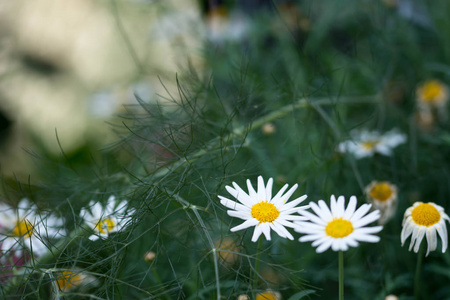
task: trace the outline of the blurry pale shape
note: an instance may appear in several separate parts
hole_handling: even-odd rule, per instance
[[[171,40],[180,37],[184,36],[189,33],[194,33],[200,37],[205,37],[205,30],[204,25],[201,21],[200,11],[195,9],[187,9],[180,11],[176,11],[162,16],[158,18],[153,27],[150,34],[150,37],[156,39],[164,39]]]
[[[387,295],[385,298],[385,300],[398,300],[399,298],[397,296],[393,295]]]
[[[416,123],[420,130],[424,132],[432,132],[435,124],[436,124],[436,119],[432,111],[428,109],[419,109],[415,114],[415,119]]]
[[[272,123],[267,123],[263,125],[261,131],[262,129],[263,134],[267,135],[271,135],[275,133],[276,131],[276,126]]]
[[[389,182],[385,181],[380,182],[378,181],[373,181],[365,188],[365,192],[367,199],[367,201],[373,205],[373,209],[376,209],[380,211],[380,218],[377,222],[381,225],[385,224],[388,221],[395,215],[397,207],[397,187]]]
[[[145,254],[144,259],[145,261],[149,263],[152,263],[156,257],[156,253],[152,251],[149,251]]]
[[[238,248],[235,240],[229,237],[226,237],[222,239],[217,241],[216,242],[216,248],[218,248],[219,256],[219,258],[225,265],[230,266],[234,264],[237,260],[238,258],[239,248]]]
[[[351,139],[340,143],[337,148],[337,151],[344,153],[349,153],[355,156],[355,158],[360,159],[366,157],[370,157],[377,153],[388,156],[392,155],[393,149],[407,141],[407,136],[396,129],[392,129],[391,131],[381,134],[377,131],[370,131],[363,129],[362,131],[354,130],[350,132]]]
[[[242,294],[238,296],[237,300],[249,300],[250,298],[248,295]]]
[[[114,95],[111,91],[102,91],[94,94],[88,101],[88,108],[90,113],[94,116],[102,118],[109,117],[115,113],[117,108],[117,101]]]
[[[212,9],[208,14],[207,19],[208,37],[211,41],[219,44],[226,41],[236,41],[240,40],[246,36],[250,29],[250,22],[244,14],[236,13],[230,14],[225,6],[219,6]]]

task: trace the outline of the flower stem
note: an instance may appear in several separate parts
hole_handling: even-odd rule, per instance
[[[339,251],[338,253],[339,269],[339,300],[343,300],[344,298],[344,262],[343,251]]]
[[[260,237],[259,237],[257,249],[256,259],[255,262],[254,275],[252,284],[254,292],[256,290],[258,286],[257,281],[258,283],[258,276],[260,263],[260,259],[263,241],[264,240]]]
[[[424,255],[423,256],[424,246],[422,245],[420,245],[420,247],[417,259],[416,270],[415,274],[414,295],[415,300],[419,300],[420,298],[420,277],[422,266],[423,259]]]

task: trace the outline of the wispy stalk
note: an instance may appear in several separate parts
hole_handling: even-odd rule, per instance
[[[312,107],[315,108],[323,106],[338,105],[365,104],[371,104],[379,102],[381,98],[379,94],[374,95],[357,97],[342,97],[338,100],[334,100],[329,98],[302,98],[291,104],[284,106],[279,109],[272,112],[255,120],[251,123],[238,127],[224,137],[215,137],[207,143],[205,147],[195,152],[188,157],[183,157],[159,169],[151,175],[155,179],[163,177],[172,171],[177,169],[186,163],[192,163],[204,155],[217,148],[222,140],[229,140],[235,137],[244,136],[249,132],[261,128],[264,124],[269,123],[282,118],[290,113],[302,108]]]

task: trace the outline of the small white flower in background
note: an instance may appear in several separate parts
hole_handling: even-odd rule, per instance
[[[37,207],[30,203],[28,199],[22,199],[19,203],[17,209],[0,202],[0,249],[5,253],[10,252],[17,256],[22,256],[25,250],[32,252],[34,256],[40,256],[47,252],[50,246],[47,244],[50,239],[55,239],[64,236],[65,231],[62,228],[64,222],[60,219],[50,215],[42,215],[38,214]]]
[[[134,212],[134,208],[127,211],[128,202],[124,200],[117,204],[116,200],[114,196],[110,196],[105,207],[98,202],[91,201],[89,204],[90,209],[82,208],[80,214],[86,223],[93,228],[94,234],[89,237],[90,240],[94,241],[100,238],[107,238],[110,233],[119,231],[127,225],[128,225],[131,220],[131,216]]]
[[[272,193],[273,179],[269,178],[265,187],[263,177],[259,175],[257,191],[255,191],[249,179],[247,180],[248,194],[241,189],[235,182],[232,183],[233,187],[229,186],[224,186],[230,194],[241,203],[236,202],[222,196],[218,196],[220,199],[220,203],[228,208],[233,209],[227,211],[228,215],[239,218],[246,221],[241,224],[230,229],[233,232],[248,228],[253,226],[255,227],[252,238],[253,243],[257,241],[261,234],[264,234],[267,240],[271,240],[271,229],[276,232],[279,236],[293,240],[293,236],[285,227],[295,228],[297,226],[291,221],[302,220],[306,219],[300,215],[291,215],[309,207],[306,206],[295,207],[308,197],[304,195],[288,203],[287,202],[298,186],[297,183],[292,187],[283,195],[289,184],[284,185],[280,191],[272,198]]]
[[[365,189],[365,193],[367,198],[367,202],[372,203],[374,209],[378,209],[380,211],[381,215],[378,223],[382,225],[391,219],[395,214],[397,207],[397,187],[394,185],[386,181],[378,182],[380,181],[372,181]]]
[[[313,214],[307,211],[298,212],[309,219],[309,221],[300,221],[295,223],[299,226],[294,229],[300,233],[307,234],[299,239],[300,242],[306,242],[313,241],[312,246],[317,247],[316,252],[319,253],[323,252],[330,248],[334,251],[347,251],[349,247],[357,247],[360,242],[367,242],[376,243],[381,239],[374,235],[382,230],[383,226],[365,227],[368,224],[378,220],[380,216],[378,209],[366,215],[372,206],[369,204],[364,204],[356,210],[357,200],[355,196],[351,196],[347,207],[345,210],[345,200],[344,196],[339,196],[337,200],[333,194],[331,197],[331,211],[323,200],[319,200],[317,204],[310,201],[310,207],[316,213]]]
[[[401,234],[401,242],[403,246],[407,238],[412,234],[412,236],[409,251],[414,247],[414,251],[416,254],[425,235],[426,237],[428,245],[426,256],[432,251],[436,250],[437,246],[437,232],[442,240],[442,253],[446,251],[448,243],[448,238],[445,220],[450,221],[449,216],[444,211],[442,207],[431,202],[428,203],[416,202],[405,211],[403,222],[402,224],[403,228]]]
[[[361,130],[362,131],[355,130],[350,133],[351,139],[340,143],[338,146],[337,150],[342,153],[351,153],[358,159],[372,156],[376,153],[388,156],[392,155],[392,149],[407,141],[407,135],[400,133],[398,130],[394,129],[381,135],[379,132],[375,131]]]

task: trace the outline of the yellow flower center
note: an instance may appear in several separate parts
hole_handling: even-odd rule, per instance
[[[274,292],[264,292],[256,295],[256,300],[277,300],[277,297]]]
[[[346,236],[347,236],[353,232],[353,227],[351,222],[347,220],[345,220],[341,218],[334,218],[333,220],[328,223],[325,229],[327,235],[332,237],[335,238],[342,238]]]
[[[441,216],[440,215],[439,211],[432,205],[427,203],[423,203],[414,208],[411,215],[414,222],[419,225],[426,226],[430,226],[435,224],[440,221]]]
[[[375,199],[383,202],[387,200],[392,196],[393,192],[390,185],[386,182],[380,182],[375,185],[370,191],[370,196]]]
[[[16,223],[16,226],[13,228],[12,233],[13,236],[19,237],[24,236],[22,237],[28,238],[33,234],[34,230],[32,225],[28,220],[24,219],[20,220],[19,219]]]
[[[110,232],[115,226],[116,225],[112,218],[108,218],[106,219],[100,220],[96,226],[96,228],[100,233],[104,234]]]
[[[77,286],[82,282],[82,278],[80,274],[70,271],[62,271],[58,277],[57,282],[58,288],[62,291],[69,290]]]
[[[436,102],[437,98],[439,97],[443,90],[443,87],[441,83],[435,80],[432,80],[425,83],[422,88],[422,96],[424,101],[427,102]]]
[[[371,150],[375,148],[375,146],[380,142],[377,140],[372,140],[374,141],[370,141],[362,142],[361,145],[365,150]]]
[[[267,222],[272,222],[276,219],[277,219],[280,213],[276,207],[273,204],[266,201],[264,201],[256,204],[252,206],[251,211],[251,213],[252,217],[256,218],[258,221],[262,223]]]

